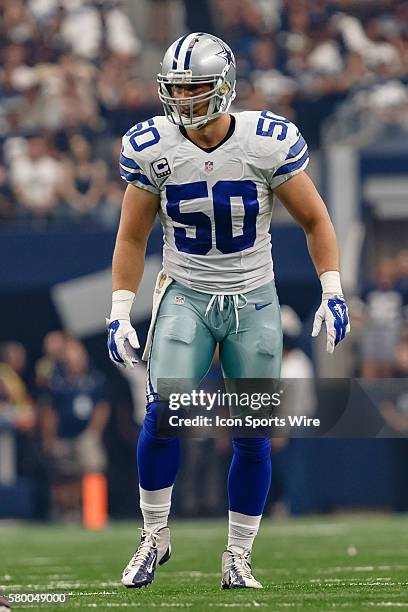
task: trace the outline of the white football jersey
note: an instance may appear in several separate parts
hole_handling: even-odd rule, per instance
[[[236,123],[223,142],[209,150],[204,150],[192,143],[179,127],[172,124],[163,116],[157,116],[130,129],[124,137],[120,163],[121,176],[129,183],[161,196],[159,214],[164,232],[163,269],[170,277],[184,285],[202,292],[221,294],[246,293],[274,279],[269,230],[273,208],[273,189],[305,168],[308,162],[307,146],[297,127],[286,119],[267,111],[232,113]]]

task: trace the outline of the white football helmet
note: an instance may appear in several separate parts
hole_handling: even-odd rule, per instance
[[[165,55],[162,64],[162,72],[157,77],[159,98],[163,104],[166,116],[173,124],[196,129],[205,125],[208,121],[228,112],[230,106],[236,95],[236,65],[234,56],[229,46],[216,36],[204,33],[192,33],[178,39],[170,46]],[[184,84],[207,84],[212,86],[210,91],[196,96],[180,98],[173,96],[172,86]],[[208,100],[208,107],[205,115],[194,116],[194,105]]]

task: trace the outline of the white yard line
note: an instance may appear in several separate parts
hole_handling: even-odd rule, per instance
[[[265,603],[261,603],[254,601],[251,602],[242,603],[210,603],[209,602],[208,607],[223,608],[247,608],[262,607],[266,607],[269,605]],[[283,604],[278,604],[281,605]]]
[[[365,605],[375,607],[397,607],[408,608],[408,602],[404,603],[405,602],[390,602],[384,601],[386,602],[369,602]]]
[[[143,602],[135,602],[129,603],[125,602],[111,603],[113,602],[95,603],[90,603],[86,604],[78,602],[80,603],[74,603],[74,607],[81,608],[98,608],[102,605],[108,608],[151,608],[188,608],[192,606],[192,603],[182,603],[178,602],[170,603],[163,602],[159,604],[153,602],[149,603]]]

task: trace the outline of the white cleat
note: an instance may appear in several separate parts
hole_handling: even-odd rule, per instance
[[[141,541],[139,546],[124,570],[122,576],[122,584],[129,588],[138,588],[149,585],[154,579],[156,567],[167,562],[171,556],[170,533],[169,529],[165,527],[156,532],[142,529]]]
[[[251,551],[237,547],[232,546],[226,549],[222,557],[222,574],[221,587],[222,589],[245,588],[263,588],[261,584],[252,576],[251,561]]]

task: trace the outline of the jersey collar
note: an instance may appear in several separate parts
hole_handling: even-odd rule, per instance
[[[207,153],[212,153],[227,142],[231,138],[235,131],[236,125],[236,118],[230,113],[230,120],[231,118],[230,125],[228,131],[223,139],[218,144],[214,146],[209,148],[205,148],[198,145],[192,141],[188,135],[186,130],[184,126],[179,126],[179,129],[184,138],[185,138],[189,141],[195,146],[201,150]]]

